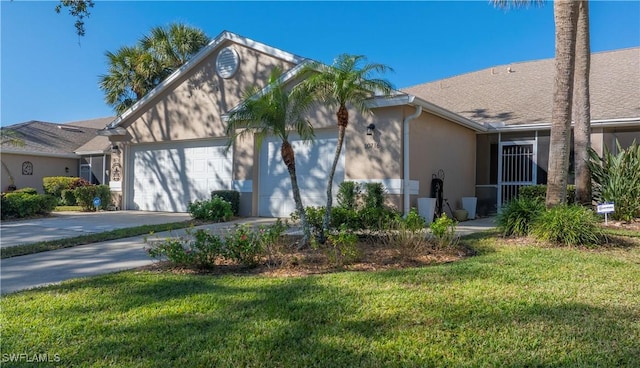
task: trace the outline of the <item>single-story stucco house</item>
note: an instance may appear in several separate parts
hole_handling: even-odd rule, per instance
[[[110,176],[109,169],[110,165],[111,145],[107,137],[97,135],[98,130],[103,128],[115,118],[111,117],[72,122],[64,124],[36,121],[31,121],[1,128],[10,132],[2,143],[0,153],[2,165],[1,184],[2,191],[7,191],[10,186],[14,186],[18,188],[31,187],[43,193],[43,177],[60,176],[81,177],[94,184],[108,184]]]
[[[548,144],[553,63],[550,59],[489,69],[401,90],[390,97],[377,96],[368,101],[373,113],[364,115],[352,111],[342,156],[335,177],[335,186],[344,180],[384,183],[393,204],[403,211],[417,206],[418,198],[431,196],[432,178],[444,175],[444,196],[453,207],[461,207],[462,197],[477,197],[481,211],[492,212],[506,199],[511,187],[544,182]],[[237,140],[226,155],[224,149],[228,141],[225,119],[229,111],[241,104],[244,92],[252,85],[264,86],[272,69],[277,66],[286,71],[284,80],[294,84],[298,72],[308,59],[229,32],[223,32],[209,43],[203,50],[100,132],[118,149],[111,153],[111,171],[118,170],[123,175],[111,179],[110,186],[117,195],[120,208],[150,211],[186,212],[188,202],[208,198],[212,190],[235,189],[241,193],[241,215],[288,217],[294,209],[288,174],[279,154],[280,142],[272,138],[258,146],[253,139]],[[638,48],[594,55],[592,63],[592,100],[594,123],[594,147],[599,150],[616,136],[626,141],[640,135]],[[318,105],[309,118],[317,134],[314,142],[306,145],[293,137],[298,177],[305,206],[322,205],[325,201],[326,179],[337,141],[334,110]],[[610,62],[621,69],[609,70]]]

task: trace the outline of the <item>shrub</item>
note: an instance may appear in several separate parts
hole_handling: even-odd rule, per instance
[[[281,264],[284,260],[283,253],[284,243],[282,239],[285,232],[289,226],[287,222],[283,222],[278,218],[274,224],[267,226],[261,225],[258,227],[259,239],[262,243],[262,247],[266,257],[267,266],[271,266]]]
[[[602,159],[592,148],[590,151],[590,157],[589,166],[592,172],[593,192],[594,199],[599,203],[606,202],[615,202],[615,211],[612,215],[613,219],[617,220],[630,221],[634,218],[640,217],[640,146],[634,141],[632,145],[624,151],[617,140],[616,143],[619,154],[613,155],[606,147]]]
[[[426,238],[425,229],[424,225],[422,227],[416,226],[418,222],[413,220],[407,221],[409,217],[409,216],[405,219],[400,218],[388,223],[388,228],[385,229],[384,233],[380,235],[380,239],[386,247],[398,249],[403,254],[407,256],[412,256],[422,252],[429,243]],[[424,224],[424,218],[422,219],[422,224]]]
[[[21,218],[30,217],[38,215],[48,215],[54,210],[58,200],[52,196],[46,195],[12,192],[13,193],[8,193],[3,196],[0,204],[1,210],[1,219],[16,218]]]
[[[83,211],[95,211],[99,209],[105,210],[111,203],[111,193],[108,185],[91,185],[89,186],[80,186],[75,188],[74,192],[77,204],[81,206]],[[96,197],[100,198],[101,202],[100,206],[96,208],[93,202]]]
[[[360,254],[356,245],[358,239],[357,235],[348,229],[347,226],[341,226],[337,233],[332,233],[328,235],[328,245],[324,248],[323,248],[331,264],[335,267],[341,267],[344,265],[353,263],[359,258]]]
[[[362,222],[358,213],[358,211],[353,208],[340,207],[333,207],[331,211],[331,228],[338,228],[343,225],[352,230],[358,230],[362,229]]]
[[[357,205],[357,201],[360,194],[360,186],[357,182],[347,181],[343,181],[339,186],[337,197],[337,202],[338,206],[347,209],[351,209],[355,210]]]
[[[439,248],[452,247],[456,245],[458,241],[458,237],[455,233],[456,227],[456,221],[447,217],[446,213],[443,213],[442,215],[430,224],[430,229],[435,241],[435,245]]]
[[[531,234],[539,240],[566,245],[578,245],[595,244],[599,243],[602,237],[603,233],[599,226],[597,217],[593,211],[582,206],[576,205],[568,206],[564,205],[554,207],[550,209],[543,211],[534,223],[531,229]]]
[[[278,220],[275,224],[267,226],[261,226],[256,230],[247,225],[237,226],[223,236],[213,234],[206,230],[198,230],[188,229],[185,236],[158,240],[145,239],[145,250],[150,257],[158,259],[164,259],[176,265],[203,268],[214,268],[217,260],[228,260],[240,264],[251,266],[257,264],[266,253],[267,261],[275,263],[280,255],[276,250],[281,246],[281,238],[288,225]]]
[[[414,231],[421,230],[426,228],[426,223],[425,219],[421,216],[419,214],[415,208],[412,208],[405,218],[403,219],[404,227],[410,230]]]
[[[38,193],[36,189],[34,188],[28,187],[24,187],[26,188],[21,188],[14,191],[11,193],[19,193],[31,195],[37,195]]]
[[[544,199],[537,196],[522,196],[510,201],[506,206],[502,208],[497,217],[497,224],[500,231],[506,236],[525,236],[529,235],[533,223],[538,216],[545,210],[544,203]]]
[[[400,213],[396,210],[384,207],[377,208],[366,207],[359,211],[359,214],[363,228],[371,230],[382,230],[388,228],[388,224],[392,223],[400,219],[401,217]]]
[[[77,186],[77,183],[80,178],[74,177],[43,177],[43,188],[45,193],[53,196],[57,198],[61,198],[61,194],[63,190],[67,189],[75,189],[74,185]]]
[[[203,220],[219,222],[227,221],[232,217],[233,213],[231,208],[231,204],[220,197],[215,196],[210,200],[200,201],[196,200],[195,202],[188,204],[188,211],[193,218]]]
[[[546,197],[547,185],[529,185],[527,186],[523,186],[518,189],[518,198],[534,200],[536,199],[542,201],[544,204]],[[567,204],[575,204],[575,185],[568,185],[567,188],[567,199],[566,197]]]
[[[369,208],[380,209],[384,208],[385,194],[386,190],[383,183],[365,183],[364,186],[365,191],[364,196],[364,204],[365,208]]]
[[[75,190],[66,189],[62,191],[61,195],[62,199],[62,203],[67,206],[73,206],[77,205],[76,197],[75,194]]]
[[[224,237],[225,250],[223,255],[230,260],[248,266],[252,266],[257,264],[260,256],[265,252],[261,241],[259,232],[254,231],[248,224],[238,225],[236,224],[235,228]]]
[[[233,190],[216,190],[211,192],[211,198],[217,196],[223,199],[231,204],[231,208],[233,216],[239,216],[239,212],[240,192]]]

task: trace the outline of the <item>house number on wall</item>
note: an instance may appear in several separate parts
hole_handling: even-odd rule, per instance
[[[382,147],[380,143],[365,143],[364,148],[367,150],[374,150],[372,149],[382,150]]]

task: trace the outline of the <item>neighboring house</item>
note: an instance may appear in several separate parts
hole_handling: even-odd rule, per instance
[[[477,136],[477,153],[476,190],[480,212],[495,211],[496,207],[514,197],[521,185],[546,184],[548,159],[554,73],[554,59],[547,59],[499,66],[404,89],[404,92],[418,96],[468,119],[486,126],[489,130]],[[615,153],[617,138],[623,147],[628,147],[635,140],[640,142],[640,47],[591,54],[590,88],[592,129],[592,147],[601,154],[605,146]],[[573,182],[573,164],[570,168],[570,182]]]
[[[284,80],[292,85],[299,80],[297,72],[309,60],[229,32],[223,32],[191,60],[101,131],[118,149],[112,156],[111,172],[121,172],[120,178],[111,178],[111,189],[119,194],[120,208],[153,211],[186,212],[188,202],[208,198],[213,189],[235,189],[241,193],[241,215],[287,217],[294,209],[288,173],[280,157],[280,142],[273,138],[265,139],[260,147],[251,139],[236,141],[227,154],[224,149],[227,142],[225,116],[241,103],[246,89],[253,85],[264,86],[272,69],[277,66],[285,70]],[[448,104],[448,97],[437,101],[430,92],[421,93],[429,84],[411,88],[390,97],[375,97],[368,101],[374,113],[365,115],[352,111],[343,151],[336,174],[334,186],[345,180],[383,183],[387,188],[391,202],[404,212],[417,205],[418,197],[431,197],[432,179],[444,172],[444,196],[454,208],[460,206],[462,197],[478,197],[485,212],[494,210],[498,204],[497,191],[507,180],[491,182],[491,178],[509,165],[502,162],[509,144],[525,139],[533,141],[535,147],[544,146],[544,130],[548,131],[548,121],[545,115],[529,120],[519,117],[519,112],[491,104],[492,96],[500,96],[498,84],[484,92],[486,100],[469,106]],[[325,201],[326,179],[336,145],[335,111],[318,105],[309,118],[316,131],[315,142],[304,144],[292,136],[299,184],[305,205],[323,205]],[[539,162],[535,151],[525,156],[519,148],[514,151],[518,160],[522,156],[531,166]],[[457,101],[475,86],[461,84],[452,93]],[[513,65],[509,76],[524,75],[523,64]],[[519,84],[533,95],[541,87]],[[541,70],[536,78],[553,80],[553,75],[543,75]],[[494,114],[499,120],[486,120],[486,114]],[[494,70],[493,77],[507,78]],[[519,129],[513,129],[512,121],[518,121]],[[543,124],[539,130],[530,123]],[[491,185],[488,196],[484,185]],[[542,91],[544,95],[551,99],[551,93]],[[630,92],[637,98],[637,89]]]
[[[73,122],[66,124],[32,121],[13,125],[1,128],[10,131],[14,142],[6,141],[2,142],[0,153],[2,164],[1,189],[5,192],[11,184],[18,188],[32,187],[43,193],[43,177],[58,176],[82,177],[95,184],[109,184],[109,174],[104,168],[110,166],[111,145],[108,138],[96,135],[98,130],[105,127],[114,117],[105,118]]]

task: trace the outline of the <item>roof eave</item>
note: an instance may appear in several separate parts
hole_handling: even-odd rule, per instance
[[[463,117],[453,112],[436,105],[411,94],[399,94],[401,95],[387,96],[379,96],[372,99],[367,102],[367,107],[372,108],[377,108],[406,105],[417,105],[422,106],[425,111],[454,122],[460,125],[468,128],[476,132],[486,132],[487,128],[483,125]]]
[[[536,123],[532,124],[507,125],[503,126],[490,126],[486,133],[508,132],[528,131],[543,130],[547,130],[551,129],[551,123]],[[634,118],[623,118],[601,119],[591,121],[591,127],[609,127],[613,128],[618,127],[629,127],[640,126],[640,117],[636,117]],[[572,122],[571,126],[573,127],[574,123]]]
[[[3,148],[0,152],[3,154],[12,154],[21,155],[34,156],[43,157],[66,158],[77,159],[81,157],[74,153],[50,153],[38,151],[29,151],[9,149],[5,149]]]

